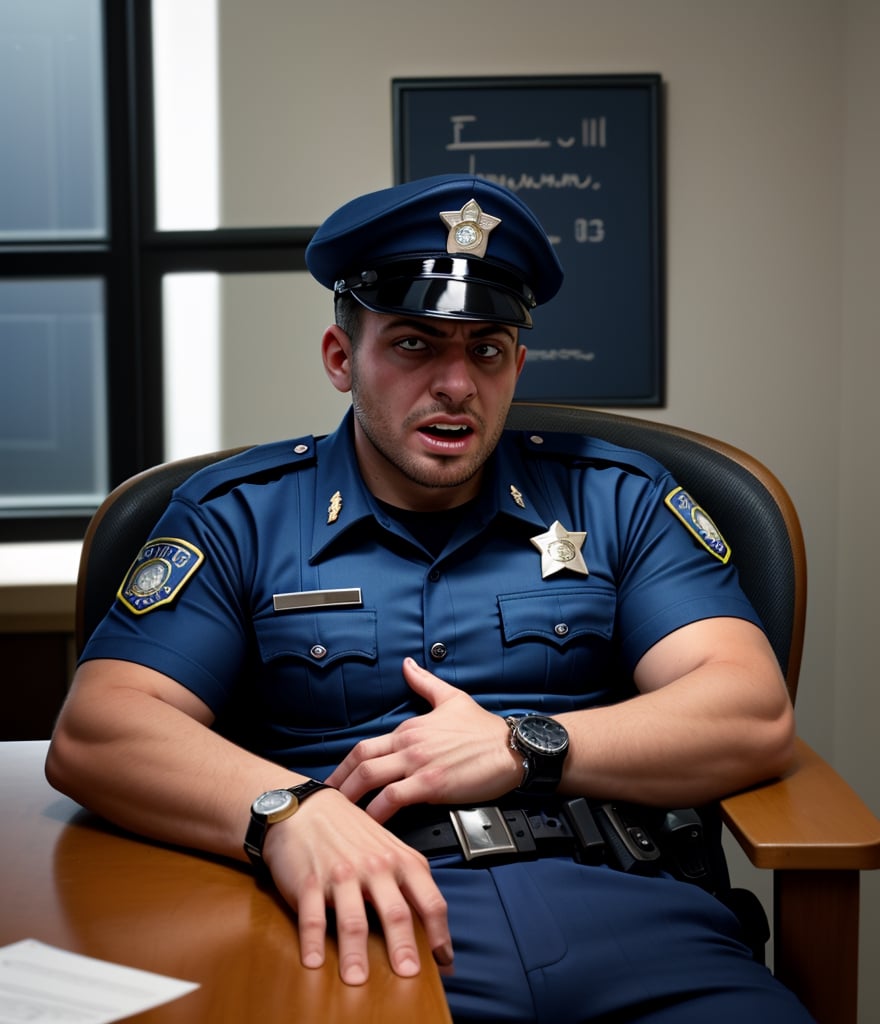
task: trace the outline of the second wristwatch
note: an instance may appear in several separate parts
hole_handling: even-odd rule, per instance
[[[519,788],[523,792],[547,793],[555,792],[561,779],[565,759],[569,749],[569,736],[566,728],[553,718],[535,713],[518,716],[510,716],[506,720],[510,728],[510,746],[524,756],[525,777]]]

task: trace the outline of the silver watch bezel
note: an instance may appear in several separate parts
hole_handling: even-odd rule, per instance
[[[275,823],[291,815],[297,810],[299,802],[295,794],[284,788],[278,788],[263,792],[254,801],[251,807],[251,813],[267,824]]]
[[[538,714],[527,714],[516,718],[512,725],[512,738],[516,741],[518,748],[530,754],[534,754],[545,757],[561,757],[567,752],[570,742],[569,735],[564,726],[552,717]],[[558,742],[551,744],[542,741],[543,733],[537,734],[531,731],[531,727],[539,721],[543,730],[549,726],[554,730],[558,730]]]

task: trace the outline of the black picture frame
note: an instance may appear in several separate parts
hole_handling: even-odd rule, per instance
[[[553,240],[567,275],[558,297],[534,313],[535,326],[524,339],[530,353],[516,393],[520,399],[594,406],[660,406],[664,404],[665,356],[661,158],[661,78],[659,74],[606,74],[602,75],[446,78],[401,78],[392,80],[394,182],[399,183],[440,173],[472,173],[510,187],[532,208]]]

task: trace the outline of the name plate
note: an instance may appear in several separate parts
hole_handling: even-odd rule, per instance
[[[308,591],[273,595],[273,607],[276,612],[285,611],[293,611],[320,608],[345,607],[358,607],[362,605],[362,595],[361,588],[336,589]]]

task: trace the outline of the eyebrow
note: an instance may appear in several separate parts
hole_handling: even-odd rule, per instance
[[[447,331],[425,319],[400,317],[387,323],[386,330],[396,330],[400,328],[405,328],[426,334],[438,339],[447,337]],[[477,339],[502,333],[506,335],[511,342],[516,343],[517,339],[514,329],[507,325],[490,322],[482,322],[479,327],[474,328],[470,333],[471,338]],[[477,321],[463,321],[467,323],[477,323]]]

